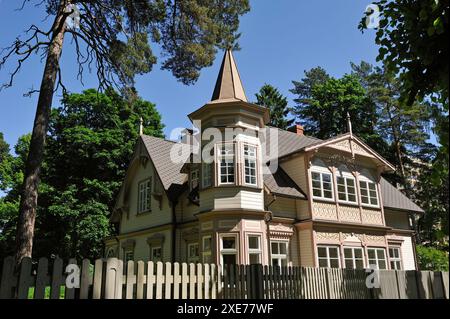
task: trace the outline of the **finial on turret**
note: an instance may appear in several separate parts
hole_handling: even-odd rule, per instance
[[[349,112],[347,112],[347,127],[348,131],[350,134],[351,136],[352,134],[352,127],[351,118]]]
[[[143,119],[144,118],[140,117],[139,133],[139,135],[143,135]]]

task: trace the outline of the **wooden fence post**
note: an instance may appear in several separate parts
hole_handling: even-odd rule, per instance
[[[14,297],[15,293],[15,289],[17,285],[17,277],[14,273],[14,258],[11,256],[9,256],[4,259],[3,263],[2,272],[0,280],[0,299],[9,299]]]
[[[21,262],[17,293],[17,298],[20,299],[27,299],[28,297],[29,288],[33,285],[34,277],[31,272],[32,272],[32,262],[31,258],[27,257],[24,257]]]

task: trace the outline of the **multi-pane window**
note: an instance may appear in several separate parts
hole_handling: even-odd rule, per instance
[[[192,170],[190,174],[190,188],[191,190],[195,189],[198,185],[199,179],[199,170],[195,169],[197,170]]]
[[[364,262],[363,249],[360,247],[344,247],[344,252],[345,268],[350,269],[363,269],[364,267]]]
[[[148,179],[144,181],[143,181],[138,184],[138,213],[142,213],[147,212],[151,210],[151,178]]]
[[[151,248],[151,260],[154,262],[162,261],[162,247],[158,246],[156,246]]]
[[[227,264],[233,265],[238,263],[238,248],[237,235],[224,235],[220,237],[221,241],[220,246],[221,260],[221,264],[224,265],[229,265]]]
[[[321,198],[332,199],[333,197],[332,186],[332,175],[329,173],[316,172],[312,172],[311,174],[312,178],[312,183],[313,193],[314,197]]]
[[[272,265],[275,266],[287,266],[288,258],[287,254],[288,250],[287,247],[288,243],[285,241],[271,241],[271,257]]]
[[[131,250],[127,251],[125,251],[124,254],[125,263],[126,263],[131,260],[132,262],[134,259],[134,252]]]
[[[204,188],[212,186],[212,167],[211,163],[203,163],[202,166],[202,187]]]
[[[392,270],[401,270],[402,268],[401,255],[400,251],[400,247],[389,247],[389,255],[390,265]]]
[[[318,246],[317,250],[318,252],[318,257],[319,267],[335,268],[339,268],[340,264],[339,259],[339,247],[335,246]]]
[[[245,184],[254,185],[258,184],[257,183],[256,174],[257,152],[257,148],[255,146],[247,145],[248,144],[244,145],[244,172]]]
[[[337,178],[337,182],[338,200],[348,202],[352,202],[356,203],[356,193],[355,182],[354,178],[350,177],[344,177],[338,176]]]
[[[219,172],[219,180],[220,184],[235,184],[235,161],[234,144],[225,144],[220,146],[220,150],[218,155],[219,157],[218,159],[220,167]]]
[[[359,182],[361,195],[361,202],[364,204],[369,205],[378,206],[378,200],[376,187],[375,183],[368,181],[363,180]]]
[[[386,257],[384,248],[368,248],[367,252],[368,254],[368,258],[369,266],[373,265],[377,266],[378,269],[387,269]]]
[[[261,236],[257,235],[249,235],[248,238],[248,248],[249,264],[257,264],[261,263]]]
[[[204,236],[202,240],[202,251],[203,263],[211,263],[212,261],[211,253],[212,247],[212,237],[210,236]]]
[[[187,245],[188,255],[188,263],[198,263],[199,261],[199,244],[197,243],[190,243]]]

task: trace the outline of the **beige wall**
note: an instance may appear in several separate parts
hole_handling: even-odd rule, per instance
[[[220,187],[216,188],[210,188],[200,192],[200,211],[228,209],[239,209],[264,210],[264,198],[262,189],[249,190],[236,187]]]
[[[300,265],[304,267],[314,267],[314,262],[313,243],[312,239],[313,237],[312,230],[310,229],[302,229],[298,231],[298,235],[300,254],[299,253],[300,259]]]
[[[124,251],[123,247],[125,243],[129,240],[134,240],[134,260],[137,261],[139,260],[146,261],[150,260],[150,247],[147,241],[148,239],[155,235],[162,236],[164,237],[164,241],[162,243],[162,260],[163,262],[171,260],[171,232],[170,228],[165,230],[151,231],[132,236],[128,236],[119,240],[120,244],[119,254],[119,258],[124,259]]]
[[[406,212],[387,210],[385,210],[385,215],[386,225],[393,228],[398,229],[411,229],[410,225],[409,227],[409,222],[408,213]]]
[[[151,201],[151,212],[141,214],[137,214],[138,196],[138,183],[150,177],[151,177],[153,182],[160,184],[160,182],[150,161],[149,161],[145,167],[139,164],[139,166],[132,177],[130,176],[131,180],[129,184],[129,201],[130,205],[128,214],[124,213],[121,218],[119,234],[129,233],[129,232],[146,229],[150,227],[167,224],[171,222],[172,218],[171,213],[171,208],[169,204],[169,201],[164,191],[162,191],[162,199],[161,208],[159,202],[155,196],[152,196]]]

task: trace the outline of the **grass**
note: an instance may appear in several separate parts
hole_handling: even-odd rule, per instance
[[[51,286],[47,286],[45,289],[45,292],[44,299],[50,299]],[[30,287],[28,291],[28,299],[34,299],[34,295],[35,287]],[[64,299],[65,293],[65,287],[61,285],[60,290],[59,299]]]

